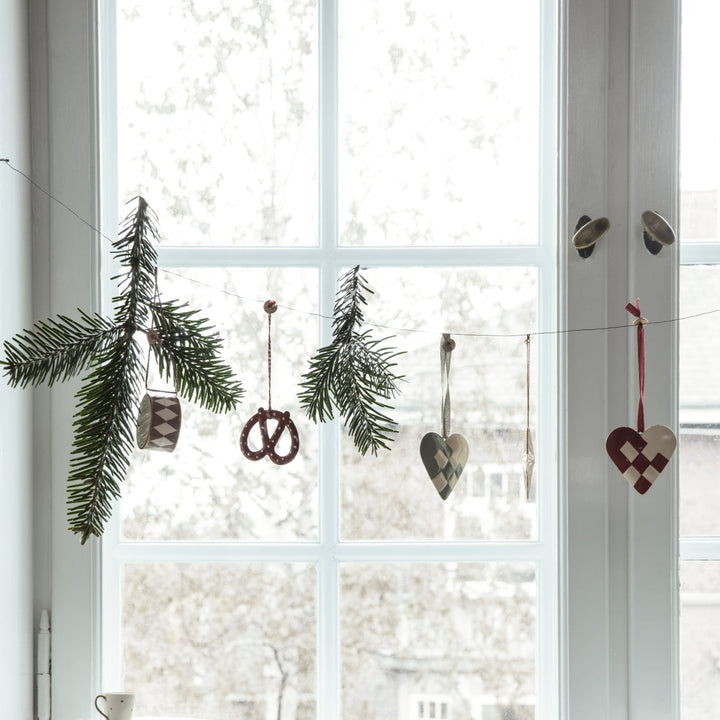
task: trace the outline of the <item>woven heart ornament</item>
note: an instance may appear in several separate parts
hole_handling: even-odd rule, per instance
[[[466,464],[469,454],[469,447],[467,442],[461,434],[453,434],[445,440],[438,433],[430,432],[422,438],[420,446],[420,455],[425,468],[441,498],[445,501],[455,487]]]
[[[606,448],[610,458],[633,488],[640,494],[646,493],[670,460],[676,448],[676,436],[667,426],[655,425],[642,432],[626,427],[619,427],[612,431],[606,440]]]
[[[677,442],[672,429],[662,425],[654,425],[646,430],[644,424],[645,347],[644,328],[648,321],[641,315],[638,299],[635,304],[628,303],[625,309],[636,317],[635,324],[637,328],[638,357],[639,395],[637,422],[637,430],[627,427],[616,428],[610,433],[606,441],[606,449],[610,458],[633,488],[640,494],[644,494],[650,489],[673,455]]]
[[[432,482],[442,499],[446,500],[457,484],[461,474],[466,465],[469,454],[469,447],[465,438],[459,434],[450,434],[451,416],[449,378],[451,354],[456,344],[449,334],[443,334],[441,344],[441,376],[442,384],[441,409],[442,435],[432,432],[425,434],[420,443],[420,457]]]

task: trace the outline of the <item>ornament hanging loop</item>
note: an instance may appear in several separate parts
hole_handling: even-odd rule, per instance
[[[441,345],[441,349],[446,352],[451,352],[456,348],[456,343],[454,339],[452,339],[451,335],[444,333],[442,336]]]
[[[272,315],[277,311],[278,307],[277,302],[273,300],[267,300],[263,305],[264,310],[268,316],[268,337],[267,342],[268,374],[268,411],[272,411],[271,396],[271,374],[272,368],[271,345],[271,325]]]
[[[441,350],[441,383],[442,387],[441,410],[442,437],[445,441],[451,433],[451,412],[450,389],[449,377],[450,373],[451,355],[456,346],[456,344],[449,333],[443,333],[440,346]]]
[[[644,432],[645,428],[644,417],[644,400],[645,378],[645,326],[649,321],[641,315],[638,297],[635,303],[628,303],[624,309],[636,317],[633,325],[637,327],[637,343],[639,392],[639,396],[637,418],[637,428],[638,432]]]

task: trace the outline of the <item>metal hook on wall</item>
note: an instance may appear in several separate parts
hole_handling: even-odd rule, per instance
[[[575,233],[571,241],[581,258],[588,258],[592,254],[595,245],[598,241],[610,228],[610,222],[606,217],[597,218],[593,221],[588,215],[583,215],[579,219],[575,227]]]
[[[648,210],[642,213],[641,218],[643,229],[643,240],[646,247],[649,252],[654,255],[658,254],[664,246],[669,246],[673,244],[676,238],[675,233],[667,220],[658,213],[654,211]]]

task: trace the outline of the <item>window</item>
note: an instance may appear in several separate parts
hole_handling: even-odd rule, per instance
[[[174,114],[192,128],[192,109],[224,118],[204,63],[225,63],[235,83],[264,76],[273,49],[262,34],[272,27],[287,48],[285,21],[306,19],[310,43],[293,46],[303,59],[286,66],[287,87],[236,84],[233,97],[253,108],[283,106],[274,114],[254,113],[255,126],[222,130],[243,161],[233,165],[230,155],[203,156],[204,120],[190,149],[172,144],[177,171],[157,171],[171,189],[149,194],[169,243],[161,248],[161,265],[182,275],[163,278],[162,292],[200,300],[227,334],[248,391],[243,412],[264,397],[260,313],[246,303],[214,296],[184,278],[260,299],[292,290],[291,306],[329,315],[337,271],[358,262],[366,266],[379,301],[402,277],[405,307],[376,305],[380,324],[405,327],[438,311],[437,330],[477,323],[553,331],[625,324],[624,303],[638,295],[649,319],[676,317],[676,247],[650,259],[641,242],[640,213],[650,207],[676,222],[674,111],[678,22],[674,0],[522,3],[511,18],[518,47],[535,38],[533,82],[540,109],[531,132],[505,135],[500,148],[476,147],[458,154],[443,139],[472,136],[473,125],[454,128],[480,87],[494,93],[522,89],[522,83],[493,88],[472,72],[459,78],[473,86],[454,106],[443,75],[436,78],[443,103],[431,104],[414,82],[430,56],[444,70],[451,61],[472,62],[481,50],[483,71],[494,69],[503,34],[488,31],[500,6],[482,6],[483,21],[458,20],[464,34],[480,34],[467,49],[443,24],[462,3],[447,3],[425,27],[427,36],[444,38],[423,53],[377,52],[405,33],[414,7],[422,25],[424,4],[321,2],[313,14],[292,3],[275,20],[244,5],[242,22],[256,30],[257,50],[181,57],[162,74],[187,79],[194,101],[186,109],[154,85],[136,89],[156,118],[135,131],[162,133],[164,102],[176,103]],[[384,678],[423,674],[411,663],[421,657],[437,681],[449,654],[432,642],[440,622],[485,629],[523,678],[515,698],[501,691],[502,678],[464,693],[414,684],[402,691],[429,697],[449,693],[448,712],[463,713],[457,701],[540,718],[623,715],[639,718],[677,718],[677,500],[672,466],[646,498],[635,497],[608,463],[602,446],[609,430],[632,420],[637,387],[631,335],[618,331],[541,335],[534,346],[533,389],[538,448],[537,501],[529,506],[535,525],[520,516],[492,528],[454,510],[408,516],[406,526],[368,522],[368,514],[407,510],[366,495],[372,459],[359,461],[336,427],[304,428],[303,468],[315,484],[291,481],[296,507],[274,502],[280,487],[257,469],[251,508],[224,500],[241,498],[223,463],[203,469],[220,482],[193,485],[179,467],[134,475],[104,547],[79,548],[64,526],[64,482],[73,389],[56,388],[48,415],[53,451],[48,470],[53,522],[47,549],[52,562],[54,717],[63,720],[87,715],[94,692],[134,666],[145,697],[159,697],[165,714],[177,695],[165,678],[189,659],[161,634],[180,599],[196,611],[248,626],[245,610],[262,589],[273,588],[267,603],[285,603],[273,636],[298,639],[279,659],[259,629],[234,635],[250,644],[221,651],[246,678],[252,663],[261,663],[263,688],[275,688],[270,700],[236,687],[210,694],[204,682],[222,664],[206,650],[226,641],[236,628],[217,626],[192,652],[192,715],[209,702],[256,714],[276,710],[285,671],[303,666],[281,698],[297,717],[346,717],[353,679],[383,676],[382,692],[397,697]],[[46,161],[48,188],[85,218],[102,219],[106,235],[116,227],[116,192],[106,184],[97,198],[98,147],[106,168],[115,167],[113,114],[99,122],[95,98],[98,47],[112,59],[117,7],[72,0],[47,8],[49,125]],[[508,449],[522,424],[522,396],[514,412],[483,413],[482,398],[515,396],[493,390],[522,385],[524,354],[507,352],[496,338],[471,354],[475,339],[462,340],[472,360],[453,362],[453,387],[472,376],[467,397],[456,389],[455,426],[476,411],[473,447],[490,447],[478,437],[509,417]],[[61,209],[37,200],[38,224],[49,227],[54,256],[49,291],[53,312],[98,303],[99,239]],[[648,416],[675,427],[676,325],[654,327],[648,338]],[[294,317],[274,324],[278,362],[293,374],[292,358],[328,339],[328,326]],[[396,411],[402,427],[421,433],[437,425],[437,395],[425,377],[409,382]],[[568,243],[582,214],[610,217],[612,230],[587,261],[579,259]],[[422,132],[453,171],[439,177],[411,163],[404,143]],[[194,440],[204,454],[222,432],[231,444],[243,418],[198,418]],[[456,316],[435,300],[457,280],[489,290]],[[176,21],[179,2],[155,19],[150,39],[137,29],[135,48],[188,41],[186,33],[156,32]],[[212,21],[210,8],[188,3],[208,53],[234,26]],[[434,373],[438,352],[418,334],[408,344],[411,373]],[[267,131],[281,111],[297,126],[315,116],[322,132],[289,134],[274,146]],[[367,132],[372,97],[389,110],[405,109],[388,132]],[[459,600],[459,611],[427,615],[415,600],[428,583],[446,608]],[[391,462],[417,469],[417,443],[400,438]],[[495,151],[521,163],[521,171],[487,177],[480,169],[497,168]],[[516,464],[517,455],[497,444],[501,457],[478,457],[476,466]],[[149,661],[132,639],[147,629],[157,641]],[[466,682],[483,682],[483,660],[462,649],[472,661]],[[368,649],[342,640],[358,625],[367,627]],[[509,633],[501,621],[520,598],[523,615]],[[384,589],[371,603],[347,602],[366,587]],[[522,199],[508,221],[502,201],[510,190]],[[139,162],[153,164],[160,150],[146,139]],[[472,178],[483,193],[459,196],[460,178]],[[490,358],[507,357],[510,374],[495,373]],[[297,94],[310,98],[314,87],[321,104],[300,108]],[[247,186],[240,213],[233,213],[235,188]],[[238,516],[218,517],[213,493]],[[248,158],[259,160],[250,181],[241,174]],[[412,211],[425,196],[434,219]],[[276,536],[255,537],[264,517]],[[298,152],[284,174],[271,175],[290,157],[290,146]],[[187,160],[197,189],[183,187]],[[277,397],[293,398],[278,376]],[[556,169],[561,180],[558,202],[552,196]],[[185,629],[190,634],[211,627],[198,621]],[[483,231],[469,234],[482,209]],[[528,140],[544,152],[522,154]],[[370,703],[386,697],[361,688]],[[708,226],[707,202],[697,232]],[[187,520],[188,497],[199,512]],[[390,207],[388,187],[402,199]],[[101,85],[113,95],[111,73]],[[694,561],[684,540],[683,561]],[[164,489],[181,487],[178,500]],[[403,150],[388,160],[388,147]]]
[[[449,713],[449,703],[447,697],[439,696],[421,696],[423,697],[414,696],[411,701],[411,706],[414,710],[414,714],[409,715],[414,720],[423,720],[435,718],[444,720],[452,717]]]
[[[391,718],[405,711],[407,694],[448,692],[448,700],[423,703],[427,718],[446,718],[450,703],[465,713],[478,693],[505,702],[520,694],[552,707],[552,692],[538,699],[538,683],[553,646],[537,633],[538,586],[548,619],[555,604],[554,458],[546,452],[537,472],[545,478],[540,503],[526,503],[518,461],[523,453],[526,361],[523,338],[458,337],[452,367],[454,429],[468,437],[475,465],[500,469],[489,475],[495,504],[478,513],[465,507],[465,485],[443,504],[417,457],[420,438],[440,423],[440,332],[505,333],[521,324],[528,331],[554,328],[554,224],[540,212],[542,200],[555,203],[554,172],[538,173],[555,153],[556,136],[539,119],[555,112],[555,59],[543,46],[554,45],[551,2],[528,9],[511,2],[489,16],[474,4],[347,2],[320,5],[308,0],[199,8],[198,4],[117,2],[118,163],[120,196],[156,198],[164,239],[160,256],[162,292],[202,306],[227,338],[226,353],[246,385],[247,402],[227,419],[183,408],[184,442],[172,456],[138,452],[114,528],[104,539],[104,610],[120,621],[103,646],[105,683],[135,687],[139,713],[150,715],[193,715],[218,720],[231,714],[235,696],[252,698],[255,714],[299,716],[301,697],[311,717]],[[391,453],[361,458],[337,423],[317,428],[301,415],[295,393],[307,360],[329,336],[329,315],[339,271],[361,262],[376,294],[367,318],[380,326],[397,327],[405,384],[395,409],[400,431]],[[280,469],[242,459],[236,445],[242,425],[266,397],[266,320],[258,300],[271,297],[284,306],[273,318],[273,401],[290,410],[303,439],[300,454]],[[554,447],[552,383],[540,398],[532,385],[533,416],[548,418],[537,442]],[[533,375],[555,375],[551,342],[534,343]],[[172,30],[157,38],[156,27],[161,20]]]
[[[720,549],[716,519],[719,499],[717,490],[717,451],[720,438],[720,398],[717,369],[709,359],[717,355],[718,316],[711,314],[683,322],[680,329],[679,441],[680,445],[679,494],[680,572],[680,685],[682,717],[717,714],[720,709],[720,694],[715,690],[719,673],[720,635],[717,629],[720,616]],[[708,36],[708,25],[718,11],[713,4],[696,0],[685,0],[682,7],[680,149],[680,240],[681,246],[680,291],[680,315],[685,316],[716,310],[720,305],[717,245],[718,241],[717,204],[719,180],[716,170],[719,138],[716,127],[704,125],[705,103],[697,74],[714,62],[715,51],[697,52]]]

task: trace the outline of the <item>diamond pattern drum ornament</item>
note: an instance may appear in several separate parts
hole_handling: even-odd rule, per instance
[[[465,438],[459,434],[452,434],[445,441],[438,433],[430,432],[422,438],[420,446],[421,459],[429,476],[443,501],[449,496],[456,485],[467,462],[469,454],[469,447]]]
[[[149,449],[173,452],[178,442],[181,425],[181,408],[179,400],[175,393],[164,393],[156,391],[148,390],[140,404],[137,425],[137,444],[140,449]]]
[[[670,428],[660,425],[655,425],[642,432],[626,427],[618,427],[610,433],[606,442],[606,448],[610,458],[633,488],[640,494],[646,493],[670,460],[676,448],[676,437]]]

